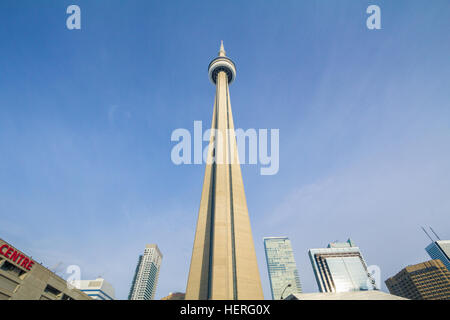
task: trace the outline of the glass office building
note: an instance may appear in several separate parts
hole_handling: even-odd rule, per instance
[[[309,255],[318,286],[321,292],[344,292],[364,290],[372,290],[377,289],[374,281],[367,269],[367,266],[358,247],[350,239],[346,242],[338,242],[330,243],[327,248],[309,249]]]
[[[291,294],[295,293],[300,294],[301,292],[301,285],[299,275],[294,256],[290,240],[286,237],[266,237],[264,240],[264,245],[267,265],[271,289],[272,299],[275,300],[279,300],[285,298]]]
[[[447,268],[450,272],[450,240],[438,240],[433,242],[429,245],[425,249],[429,255],[432,259],[438,259],[442,261],[442,262]]]

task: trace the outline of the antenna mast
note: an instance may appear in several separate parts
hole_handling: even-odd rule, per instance
[[[442,240],[440,238],[436,233],[431,227],[432,226],[429,227],[430,229],[437,238],[438,240]]]
[[[425,233],[430,239],[433,243],[434,241],[424,228],[425,227],[421,227],[422,229]]]

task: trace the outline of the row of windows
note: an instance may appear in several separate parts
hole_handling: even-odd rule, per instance
[[[2,264],[1,261],[5,259],[1,259],[0,261],[1,267],[0,265],[0,269],[13,275],[22,279],[24,279],[24,277],[26,274],[26,272],[16,266],[8,261],[4,260]]]

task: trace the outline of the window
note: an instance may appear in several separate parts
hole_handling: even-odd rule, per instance
[[[47,293],[49,293],[56,296],[61,293],[60,291],[53,287],[49,285],[47,285],[44,291]]]
[[[17,267],[11,263],[7,261],[4,261],[3,265],[1,265],[0,269],[13,274],[18,277],[19,277],[25,273],[26,272]]]
[[[61,300],[75,300],[73,298],[65,294],[63,294]]]

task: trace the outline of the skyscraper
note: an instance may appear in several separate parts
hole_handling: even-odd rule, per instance
[[[441,260],[431,260],[429,261],[406,267],[397,274],[385,281],[387,287],[390,293],[399,296],[416,300],[450,300],[450,272],[444,265]]]
[[[427,236],[429,237],[432,242],[425,249],[429,256],[433,259],[437,259],[441,260],[448,270],[450,271],[450,240],[441,240],[435,231],[430,227],[429,227],[436,239],[433,239],[425,229],[423,226],[422,229]]]
[[[294,256],[290,240],[286,237],[266,237],[264,240],[264,245],[271,290],[272,298],[274,300],[279,300],[284,298],[291,294],[298,294],[302,293],[299,275]]]
[[[448,270],[450,271],[450,240],[438,240],[433,242],[429,245],[425,249],[429,255],[432,259],[437,259],[441,260]]]
[[[264,299],[254,246],[243,183],[237,150],[230,99],[229,86],[234,80],[236,75],[236,69],[232,60],[227,57],[222,42],[219,54],[208,66],[209,78],[216,87],[216,91],[211,132],[199,211],[186,292],[186,299],[224,299],[228,300],[239,299]]]
[[[338,242],[330,243],[327,248],[313,249],[309,249],[309,255],[318,286],[321,292],[343,292],[363,290],[370,290],[377,289],[374,281],[367,269],[367,266],[359,249],[350,239],[346,242]]]
[[[130,300],[150,300],[154,299],[156,290],[160,267],[162,258],[162,254],[156,244],[147,244],[143,255],[139,256],[138,262],[128,298]]]

